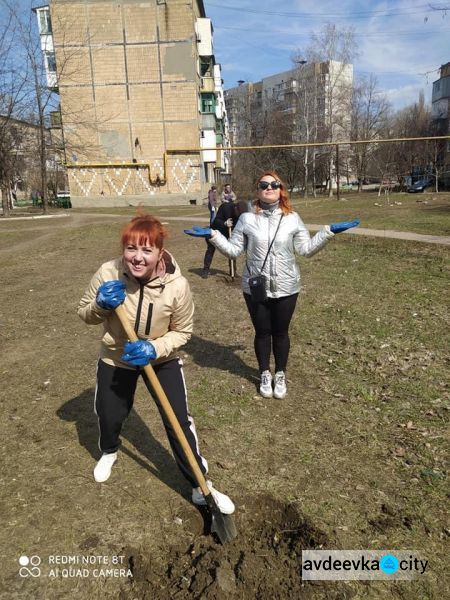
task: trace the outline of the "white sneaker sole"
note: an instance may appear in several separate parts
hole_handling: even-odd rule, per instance
[[[287,393],[287,391],[284,392],[280,394],[277,394],[274,390],[273,396],[274,398],[279,399],[284,399],[286,397]]]
[[[260,395],[265,398],[269,398],[273,397],[273,393],[272,390],[269,394],[269,392],[262,392],[260,389],[259,391]]]

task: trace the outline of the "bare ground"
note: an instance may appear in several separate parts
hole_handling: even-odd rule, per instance
[[[76,304],[96,267],[118,253],[117,234],[122,220],[99,215],[1,226],[0,247],[3,280],[1,308],[2,376],[2,598],[246,598],[440,598],[447,588],[444,575],[448,527],[445,523],[445,435],[449,401],[446,376],[446,248],[398,241],[343,237],[311,261],[301,261],[305,286],[293,324],[288,397],[282,402],[259,398],[250,326],[238,284],[230,282],[225,258],[215,256],[213,277],[205,281],[198,277],[204,245],[182,235],[183,223],[172,223],[170,245],[191,283],[197,307],[195,336],[183,350],[190,403],[214,482],[236,500],[239,538],[224,548],[204,532],[203,516],[189,503],[189,489],[174,465],[157,413],[143,385],[139,387],[135,406],[124,429],[121,456],[108,483],[100,485],[92,480],[92,468],[98,458],[96,420],[92,412],[94,376],[99,329],[86,327],[76,316]],[[299,568],[302,547],[329,548],[407,548],[420,550],[431,561],[430,573],[410,583],[302,583]],[[88,576],[76,572],[51,576],[52,557],[62,556],[118,557],[126,573],[94,576],[92,564]],[[21,555],[41,557],[41,576],[19,577]]]

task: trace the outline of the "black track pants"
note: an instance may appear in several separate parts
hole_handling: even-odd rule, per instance
[[[204,270],[208,270],[211,266],[212,261],[216,250],[215,246],[212,244],[207,240],[206,241],[207,249],[206,249],[204,257]]]
[[[254,345],[255,351],[259,366],[260,372],[270,369],[270,361],[271,347],[272,345],[275,362],[275,371],[285,371],[286,369],[290,346],[290,341],[288,331],[289,327],[298,297],[298,293],[292,295],[279,298],[269,298],[264,302],[253,302],[249,294],[244,293],[244,297],[248,308],[255,331]]]
[[[161,414],[168,438],[177,463],[182,473],[193,487],[197,487],[197,483],[191,472],[189,465],[171,427],[162,411],[160,404],[153,392],[144,372],[138,369],[130,370],[111,366],[99,359],[97,371],[97,385],[95,397],[95,411],[98,417],[100,438],[99,443],[100,450],[105,453],[112,453],[116,451],[120,444],[119,436],[124,422],[132,408],[138,378],[142,374],[145,383],[152,395]],[[182,364],[179,359],[174,359],[153,367],[164,391],[175,413],[202,472],[206,475],[208,468],[208,464],[204,457],[200,454],[194,421],[189,412]]]

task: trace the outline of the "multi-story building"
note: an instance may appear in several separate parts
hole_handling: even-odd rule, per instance
[[[202,0],[50,0],[49,5],[36,8],[42,49],[45,54],[48,84],[59,93],[62,131],[67,161],[72,205],[110,205],[184,203],[202,198],[210,184],[228,169],[227,154],[221,149],[227,146],[227,124],[219,65],[214,60],[212,23],[206,16]]]
[[[353,65],[334,61],[311,63],[300,61],[298,67],[266,77],[256,83],[239,82],[237,87],[226,90],[225,95],[230,127],[231,146],[263,146],[268,150],[271,145],[310,144],[314,147],[292,150],[291,159],[285,154],[284,168],[274,154],[266,159],[270,162],[277,160],[289,185],[294,188],[302,185],[305,190],[309,187],[327,186],[330,190],[338,185],[339,171],[344,164],[348,165],[348,148],[340,150],[339,169],[333,143],[350,139],[351,123],[351,103],[353,83]],[[241,179],[249,172],[250,161],[239,175]],[[329,146],[314,146],[314,143],[330,142]],[[234,173],[241,168],[242,158],[235,166]]]
[[[18,199],[29,198],[34,191],[39,196],[43,194],[42,186],[40,157],[41,145],[41,128],[37,124],[7,116],[0,115],[0,148],[2,156],[3,170],[7,175],[12,195]],[[53,128],[46,127],[44,133],[46,152],[47,183],[50,194],[56,196],[58,190],[65,188],[65,176],[61,148],[57,134],[55,138]]]
[[[433,82],[432,97],[432,115],[436,125],[436,135],[444,136],[450,134],[450,61],[440,67],[440,78]],[[439,158],[441,175],[440,179],[447,189],[450,189],[450,140],[446,140],[442,145]]]
[[[225,97],[230,127],[230,141],[233,146],[247,143],[257,120],[263,112],[275,112],[301,116],[309,119],[310,123],[316,125],[315,137],[321,141],[338,141],[350,139],[351,92],[353,84],[353,65],[332,61],[318,63],[302,64],[296,68],[269,76],[256,83],[241,82],[236,87],[226,90]],[[285,142],[300,141],[301,126],[293,134],[293,139]]]

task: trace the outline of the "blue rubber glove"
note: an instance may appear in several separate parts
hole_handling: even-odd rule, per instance
[[[207,227],[205,227],[193,226],[192,229],[184,230],[184,233],[191,236],[197,237],[201,237],[207,239],[211,238],[212,234],[212,232],[211,228]]]
[[[145,340],[138,340],[131,342],[127,342],[124,347],[124,351],[121,357],[122,360],[133,366],[143,366],[147,365],[156,358],[156,351],[153,344]]]
[[[360,224],[360,220],[356,218],[356,220],[344,222],[334,223],[329,226],[332,233],[340,233],[350,228],[356,227]]]
[[[99,307],[103,309],[110,310],[114,309],[125,301],[125,283],[120,280],[112,280],[101,284],[97,291],[96,302]]]

